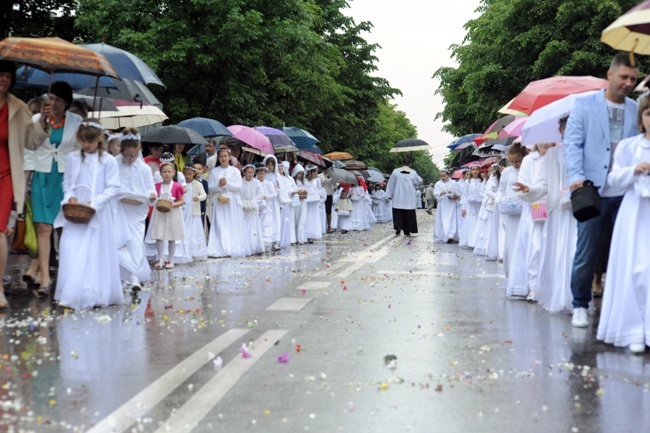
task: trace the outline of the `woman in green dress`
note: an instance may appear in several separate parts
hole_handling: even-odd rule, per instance
[[[35,151],[34,158],[34,171],[32,181],[31,194],[33,210],[33,219],[37,226],[38,256],[41,281],[38,292],[39,296],[48,296],[50,291],[49,259],[51,247],[51,237],[54,219],[59,212],[63,198],[63,176],[65,169],[65,162],[67,155],[78,147],[76,132],[83,118],[68,111],[73,99],[73,94],[71,86],[64,82],[55,82],[50,85],[48,93],[48,100],[43,103],[41,114],[34,117],[32,124],[28,127],[26,147]]]

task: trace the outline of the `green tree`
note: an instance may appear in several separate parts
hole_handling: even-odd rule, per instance
[[[433,74],[441,83],[437,92],[444,99],[445,109],[436,116],[446,122],[444,130],[459,136],[467,133],[484,131],[493,121],[500,117],[497,111],[524,88],[531,81],[558,75],[590,75],[604,77],[614,51],[599,41],[601,32],[619,16],[638,2],[637,0],[549,0],[545,1],[525,0],[483,0],[478,10],[481,14],[478,18],[467,22],[465,26],[467,33],[463,45],[451,45],[452,56],[458,63],[458,67],[442,67]]]
[[[56,36],[71,41],[80,37],[79,30],[74,27],[74,21],[75,17],[74,10],[77,2],[73,0],[49,0],[31,1],[21,0],[19,1],[4,1],[0,7],[0,34],[1,38],[9,36],[34,37]]]

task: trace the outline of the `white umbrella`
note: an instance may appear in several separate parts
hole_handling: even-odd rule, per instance
[[[108,129],[117,129],[123,127],[139,127],[152,125],[163,122],[168,119],[167,115],[157,107],[152,105],[130,105],[126,106],[118,106],[116,111],[106,111],[89,113],[89,117],[98,118],[103,126]]]
[[[385,179],[382,173],[375,170],[367,169],[369,170],[367,170],[370,175],[370,176],[367,180],[374,183],[380,183],[385,181]]]
[[[594,93],[597,91],[590,91],[582,93],[569,95],[561,99],[551,103],[534,111],[528,119],[522,129],[521,139],[523,145],[530,146],[540,143],[557,143],[563,140],[558,128],[560,119],[565,116],[570,114],[577,99]]]

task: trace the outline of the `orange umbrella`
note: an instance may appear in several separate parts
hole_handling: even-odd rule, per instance
[[[28,65],[50,72],[75,72],[98,76],[108,76],[119,78],[118,74],[108,60],[101,54],[58,38],[31,38],[9,37],[0,41],[0,59]]]
[[[323,156],[331,160],[350,160],[355,158],[350,154],[346,152],[335,151],[324,155]]]

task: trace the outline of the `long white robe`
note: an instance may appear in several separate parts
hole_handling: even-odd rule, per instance
[[[474,253],[483,256],[487,255],[488,246],[490,235],[494,228],[494,201],[498,187],[498,181],[495,175],[491,175],[485,183],[483,191],[483,198],[479,212],[477,222],[471,237],[472,239],[469,243],[474,245]],[[498,233],[498,225],[495,232]]]
[[[352,230],[361,231],[370,230],[376,220],[370,208],[371,199],[362,186],[351,187],[349,193],[349,198],[351,201],[354,209],[351,215]],[[372,214],[372,218],[371,220],[370,214]]]
[[[267,187],[263,184],[263,187],[267,196],[266,203],[266,207],[263,215],[263,223],[262,223],[264,234],[270,234],[271,239],[264,242],[271,242],[280,243],[281,231],[280,202],[279,199],[280,187],[278,179],[279,175],[278,173],[272,173],[268,172],[264,181],[268,182],[273,187],[274,191],[267,191]],[[264,218],[269,218],[265,215],[269,215],[270,211],[270,226],[265,226]]]
[[[340,231],[349,231],[353,230],[353,226],[352,222],[351,215],[339,215],[337,209],[337,204],[341,199],[343,189],[338,189],[333,196],[333,214],[337,214],[336,225],[336,229]],[[351,212],[354,213],[354,211]]]
[[[296,237],[295,232],[295,215],[292,206],[293,201],[290,194],[293,190],[293,179],[287,176],[279,175],[278,177],[278,181],[280,188],[278,192],[278,197],[280,205],[280,240],[279,245],[284,248],[295,242]]]
[[[434,243],[443,243],[452,240],[456,237],[457,229],[457,202],[458,198],[454,199],[449,197],[459,197],[456,181],[448,180],[444,182],[440,180],[434,185],[434,196],[438,203],[436,214],[434,229]]]
[[[545,223],[533,221],[529,203],[535,201],[526,194],[518,193],[519,197],[526,202],[523,206],[513,251],[511,272],[508,277],[508,283],[506,292],[507,296],[527,296],[530,291],[537,292],[539,274],[541,262],[542,236]],[[535,150],[525,157],[522,162],[517,181],[528,186],[537,184],[541,176],[543,157]]]
[[[468,185],[465,179],[460,179],[457,183],[457,190],[460,197],[457,201],[457,232],[456,239],[460,244],[467,245],[467,239],[466,234],[464,228],[464,218],[462,215],[462,203],[463,197],[467,197],[467,189]]]
[[[129,165],[124,163],[120,154],[115,159],[118,166],[120,182],[120,188],[118,196],[122,195],[133,198],[137,197],[143,204],[137,205],[116,201],[115,234],[121,276],[122,280],[126,280],[135,283],[149,280],[151,272],[146,255],[144,242],[145,230],[145,222],[149,209],[148,205],[150,195],[156,192],[150,167],[139,158]]]
[[[644,196],[637,189],[648,181],[647,175],[634,175],[634,169],[639,162],[650,162],[650,143],[641,135],[620,141],[616,149],[612,170],[608,176],[607,182],[614,188],[626,191],[615,222],[607,271],[607,277],[603,298],[597,338],[616,346],[628,346],[632,344],[650,344],[650,254],[648,250],[648,241],[650,237],[650,197]]]
[[[185,236],[183,240],[178,242],[174,259],[175,263],[188,263],[192,262],[196,259],[201,260],[207,259],[207,246],[204,229],[200,215],[193,215],[194,199],[195,195],[201,201],[207,199],[207,193],[204,189],[202,184],[196,180],[185,185],[186,191],[184,194],[184,204],[182,208]]]
[[[240,194],[243,206],[243,232],[244,240],[249,243],[249,249],[252,254],[262,254],[265,250],[263,235],[259,210],[263,205],[263,201],[264,192],[261,183],[256,178],[249,181],[243,178],[242,189]]]
[[[319,182],[318,177],[310,181],[306,181],[305,188],[308,192],[308,197],[306,201],[306,210],[305,229],[307,238],[313,240],[318,240],[322,239],[322,225],[320,207],[320,203],[321,197],[317,182]]]
[[[243,227],[243,213],[240,195],[242,184],[241,174],[237,168],[230,166],[225,168],[218,166],[210,171],[209,184],[210,193],[213,197],[212,223],[210,229],[208,244],[208,256],[213,257],[244,257],[251,254],[248,242],[244,242]],[[230,198],[229,203],[219,203],[218,198],[219,194]],[[221,178],[226,178],[227,184],[222,187],[218,186]]]
[[[458,246],[473,249],[474,246],[472,236],[477,220],[483,198],[483,191],[485,183],[478,179],[469,179],[467,182],[467,194],[461,198],[461,202],[462,210],[466,212],[463,223],[463,228],[466,238],[465,243],[461,242]]]
[[[114,231],[114,200],[120,189],[120,183],[117,163],[113,157],[105,153],[100,160],[98,153],[86,154],[83,160],[80,151],[74,151],[67,156],[63,184],[64,197],[62,205],[68,202],[71,197],[76,197],[79,203],[84,204],[90,202],[96,213],[87,224],[79,224],[67,221],[61,209],[54,223],[54,227],[64,227],[60,242],[60,258],[56,290],[54,297],[60,305],[76,309],[87,309],[96,306],[120,305],[124,303]],[[90,191],[79,186],[89,187]]]
[[[297,198],[298,194],[294,200],[298,199],[299,201],[299,205],[295,207],[296,233],[297,241],[300,245],[308,241],[307,232],[306,225],[307,227],[307,204],[305,199],[301,200]],[[307,186],[305,182],[301,180],[296,180],[297,188],[300,190],[306,190]]]
[[[503,262],[505,275],[508,277],[510,272],[510,266],[514,249],[517,232],[521,214],[501,214],[501,228],[504,234]],[[517,180],[519,171],[510,165],[504,169],[502,173],[497,196],[497,206],[500,200],[516,198],[517,196],[513,189],[513,185]]]
[[[568,175],[562,146],[557,146],[548,150],[543,160],[542,169],[538,184],[530,187],[529,197],[534,200],[540,199],[547,194],[547,219],[544,229],[542,246],[538,288],[536,294],[537,301],[542,307],[551,312],[571,312],[573,308],[572,303],[573,297],[570,284],[577,239],[577,222],[573,216],[571,207]]]

